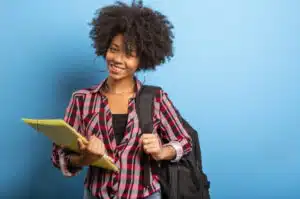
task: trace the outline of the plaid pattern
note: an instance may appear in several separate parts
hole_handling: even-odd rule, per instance
[[[105,199],[110,198],[119,199],[144,198],[154,193],[160,189],[158,175],[152,174],[151,186],[147,188],[143,186],[143,166],[141,163],[141,156],[142,148],[140,142],[141,132],[135,108],[135,102],[134,97],[129,101],[128,110],[128,120],[123,139],[119,145],[116,145],[112,124],[112,115],[109,108],[107,98],[101,94],[100,90],[103,85],[104,81],[100,85],[88,89],[84,89],[74,92],[65,113],[64,120],[72,126],[83,135],[88,138],[93,134],[98,136],[104,142],[108,155],[113,158],[116,165],[120,168],[120,172],[117,173],[96,167],[90,166],[85,180],[85,187],[90,190],[91,194],[96,197]],[[173,145],[177,152],[177,156],[175,160],[179,160],[181,156],[191,151],[191,139],[181,123],[176,113],[172,103],[164,91],[160,91],[157,95],[154,101],[154,111],[153,115],[154,127],[154,133],[158,133],[163,142]],[[68,159],[71,152],[64,150],[53,143],[52,155],[51,159],[54,166],[60,169],[65,176],[74,176],[78,174],[82,168],[75,168],[70,166]],[[142,85],[140,81],[136,80],[138,92]]]

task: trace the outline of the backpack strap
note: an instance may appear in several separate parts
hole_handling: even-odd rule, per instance
[[[142,86],[137,96],[136,97],[136,109],[138,117],[139,123],[139,125],[143,134],[146,133],[152,133],[153,129],[153,106],[154,98],[156,94],[161,88],[153,86],[143,85],[145,86]],[[149,187],[151,182],[150,175],[150,162],[149,155],[148,155],[143,152],[142,159],[142,163],[144,167],[143,175],[144,177],[144,185],[145,187]]]

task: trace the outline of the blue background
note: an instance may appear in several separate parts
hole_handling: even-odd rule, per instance
[[[175,58],[155,72],[146,74],[146,83],[163,86],[182,113],[199,132],[203,156],[204,169],[212,183],[211,193],[212,199],[300,199],[299,187],[300,183],[300,129],[299,125],[300,111],[300,19],[300,1],[292,0],[214,0],[210,1],[196,0],[184,1],[180,0],[148,1],[147,4],[165,13],[175,25]],[[58,118],[62,117],[73,90],[97,84],[107,75],[101,71],[105,67],[101,59],[96,59],[88,35],[90,28],[88,24],[96,9],[114,1],[54,0],[50,1],[40,0],[23,1],[13,0],[0,0],[0,77],[1,131],[0,198],[9,199],[26,198],[81,198],[83,190],[83,179],[85,172],[75,178],[64,178],[59,171],[53,168],[50,161],[51,145],[46,138],[40,135],[21,122],[21,117]],[[138,74],[142,81],[145,74]]]

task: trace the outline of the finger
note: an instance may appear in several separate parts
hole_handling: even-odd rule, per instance
[[[148,154],[154,154],[159,152],[161,150],[157,147],[150,147],[143,150]]]
[[[148,136],[151,134],[142,134],[141,139],[140,137],[140,142],[141,144],[145,144],[145,141],[147,144],[147,141],[146,140],[150,139],[148,138],[152,136]]]
[[[144,139],[151,138],[155,137],[155,134],[149,133],[144,133],[141,137],[141,139]]]
[[[92,143],[94,143],[98,144],[100,141],[102,144],[102,140],[97,137],[98,136],[92,135],[90,139],[91,144]]]
[[[91,135],[89,138],[89,141],[91,141],[95,140],[96,136],[95,135]]]
[[[145,149],[158,148],[160,147],[155,143],[150,143],[152,144],[144,145],[143,149],[144,148]]]
[[[94,147],[94,142],[91,140],[89,140],[89,143],[86,148],[88,152],[89,151],[92,152]]]
[[[146,150],[145,150],[147,154],[154,154],[159,152],[159,149],[157,148],[150,148]]]
[[[88,146],[88,151],[95,155],[97,155],[102,156],[104,153],[104,145],[101,140],[97,138],[92,138],[94,139],[90,140],[90,144]]]
[[[153,143],[157,143],[158,141],[158,139],[156,138],[148,138],[143,140],[143,144],[145,145]]]
[[[146,148],[143,149],[146,154],[149,154],[148,149],[144,149]]]
[[[100,141],[96,143],[95,146],[95,153],[100,156],[102,156],[104,153],[104,147],[101,141]]]
[[[92,135],[91,137],[90,135],[88,148],[89,149],[95,148],[95,147],[97,143],[97,137],[95,135]]]
[[[78,141],[78,144],[79,150],[83,151],[84,149],[85,151],[86,146],[81,139],[76,140]]]
[[[101,148],[99,152],[101,156],[105,155],[106,153],[105,145],[103,144],[102,143]]]
[[[147,146],[143,148],[145,152],[150,153],[155,152],[153,151],[158,151],[161,149],[159,147],[155,146],[151,145],[153,146]]]
[[[149,136],[145,137],[142,137],[143,142],[145,140],[151,140],[155,138],[154,136]]]
[[[143,134],[141,138],[142,143],[146,142],[145,141],[153,138],[153,135],[151,134],[147,135],[149,134]]]

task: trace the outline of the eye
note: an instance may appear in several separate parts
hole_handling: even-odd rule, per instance
[[[127,56],[130,57],[134,58],[138,56],[137,55],[135,51],[130,52]]]
[[[117,52],[119,50],[114,47],[110,47],[109,50],[111,52]]]
[[[130,58],[134,58],[135,57],[134,54],[126,54],[126,57]]]

